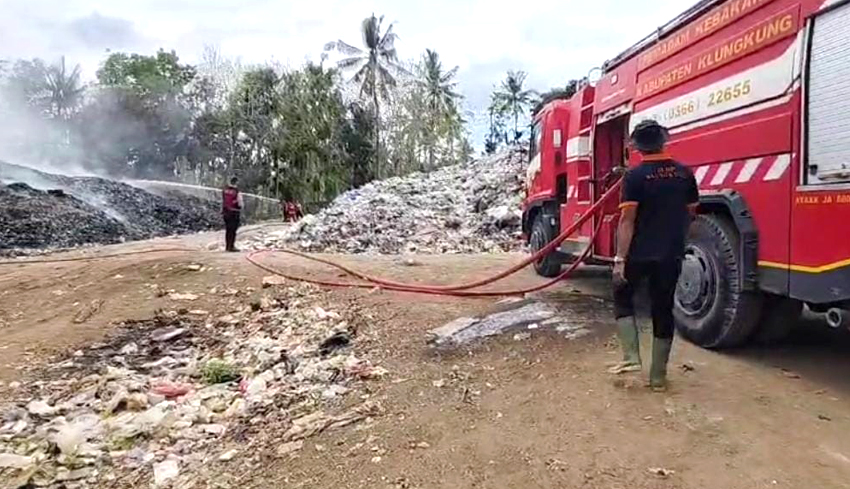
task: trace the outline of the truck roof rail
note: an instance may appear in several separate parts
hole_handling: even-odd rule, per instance
[[[662,39],[686,23],[717,5],[728,0],[699,0],[696,4],[667,23],[660,27],[654,32],[647,36],[631,47],[617,56],[605,62],[602,67],[603,73],[607,73],[611,70],[649,47],[659,40]]]

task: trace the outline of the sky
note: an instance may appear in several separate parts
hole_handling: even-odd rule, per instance
[[[696,0],[537,0],[531,3],[501,0],[137,0],[131,2],[95,0],[0,0],[0,59],[40,57],[52,62],[64,54],[69,64],[81,64],[86,77],[92,79],[107,50],[152,53],[158,49],[175,50],[184,62],[198,62],[205,45],[217,46],[224,56],[239,58],[247,64],[272,60],[294,68],[307,60],[318,61],[324,44],[337,38],[359,46],[361,20],[373,13],[386,16],[400,37],[397,46],[401,59],[416,59],[427,47],[438,52],[447,68],[459,66],[458,84],[472,127],[473,142],[479,147],[486,127],[485,110],[493,88],[509,69],[527,71],[529,87],[542,91],[584,76],[690,6]]]

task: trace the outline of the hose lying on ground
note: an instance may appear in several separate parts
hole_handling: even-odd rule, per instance
[[[257,261],[255,257],[256,253],[249,254],[247,259],[250,263],[267,272],[280,276],[289,280],[327,287],[338,287],[371,289],[378,288],[395,291],[432,295],[464,297],[494,297],[522,295],[539,291],[548,288],[565,279],[586,259],[592,249],[596,237],[603,221],[600,219],[588,244],[580,256],[564,271],[556,277],[542,284],[528,288],[493,291],[472,291],[467,288],[444,288],[448,286],[434,286],[410,284],[386,285],[390,282],[372,277],[349,269],[340,264],[325,259],[314,257],[297,252],[286,250],[277,250],[276,252],[288,254],[332,266],[345,272],[349,275],[365,281],[360,283],[340,282],[302,277],[286,273]],[[500,278],[489,277],[482,285],[495,282]]]
[[[388,290],[435,295],[444,295],[464,297],[490,297],[510,295],[520,295],[545,289],[568,277],[589,255],[604,219],[600,218],[587,246],[579,258],[557,277],[543,284],[525,289],[498,291],[470,291],[472,289],[493,283],[514,274],[541,259],[553,251],[565,240],[573,234],[588,220],[595,215],[600,214],[608,200],[617,195],[621,181],[617,181],[600,199],[577,220],[542,249],[520,263],[493,276],[470,283],[458,285],[425,285],[396,282],[367,275],[330,260],[312,256],[292,250],[264,250],[251,253],[246,257],[250,263],[266,271],[290,280],[328,287],[373,288],[379,287]],[[277,252],[288,254],[334,267],[363,282],[358,283],[343,282],[306,278],[285,273],[261,263],[256,257]]]

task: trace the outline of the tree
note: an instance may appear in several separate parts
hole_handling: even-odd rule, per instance
[[[257,188],[268,182],[272,169],[274,158],[275,135],[274,130],[281,108],[281,99],[280,86],[283,78],[270,67],[258,67],[246,72],[239,84],[231,95],[228,108],[231,125],[229,135],[231,146],[228,156],[228,163],[231,172],[238,173],[246,186],[253,188]]]
[[[194,110],[190,150],[186,167],[181,169],[181,178],[192,183],[214,186],[220,186],[239,169],[234,167],[238,146],[237,112],[231,106],[233,95],[240,86],[246,71],[239,59],[232,59],[224,57],[218,48],[205,44],[201,61],[197,67],[197,75],[188,87],[189,106]],[[243,188],[250,188],[242,181]]]
[[[224,109],[207,109],[195,117],[193,126],[187,166],[182,173],[182,179],[192,183],[213,186],[221,186],[229,176],[233,174],[231,162],[235,151],[234,125],[230,112]]]
[[[513,116],[514,122],[514,142],[522,136],[518,129],[519,117],[525,113],[535,94],[534,90],[527,90],[523,88],[527,77],[527,73],[520,71],[516,71],[510,70],[507,74],[506,78],[501,82],[501,86],[496,92],[496,100],[507,113]]]
[[[241,81],[246,70],[239,58],[234,59],[228,58],[222,55],[219,48],[211,45],[204,45],[201,60],[197,67],[196,83],[203,83],[210,90],[203,99],[204,104],[217,109],[223,109],[227,103],[227,98],[234,91]]]
[[[401,72],[405,71],[399,66],[395,42],[399,38],[393,31],[393,24],[389,25],[386,30],[382,32],[383,16],[379,18],[373,15],[362,20],[361,31],[363,39],[363,49],[359,48],[340,40],[326,44],[325,51],[335,50],[348,57],[338,61],[338,67],[344,71],[354,72],[352,80],[360,86],[360,97],[367,96],[371,100],[376,128],[375,135],[375,156],[376,168],[380,174],[379,152],[380,148],[380,101],[390,99],[390,90],[396,86],[397,82],[393,72]]]
[[[348,120],[342,130],[341,138],[351,171],[351,187],[357,188],[371,181],[374,177],[369,164],[373,160],[375,149],[373,143],[376,126],[368,111],[358,104],[354,103],[348,107]]]
[[[464,155],[464,148],[468,147],[461,107],[462,97],[455,92],[457,69],[445,71],[437,53],[427,49],[415,64],[411,62],[405,66],[406,72],[415,73],[415,77],[401,77],[392,98],[385,106],[384,115],[387,125],[385,144],[387,150],[388,174],[400,175],[415,171],[429,171],[444,165],[458,162]]]
[[[443,71],[443,67],[438,54],[428,48],[423,56],[421,71],[422,75],[419,84],[423,89],[428,108],[436,114],[443,115],[455,114],[457,110],[457,102],[461,97],[455,91],[457,83],[454,79],[459,69],[457,66],[446,72]]]
[[[153,56],[119,53],[110,54],[96,73],[100,87],[96,92],[94,102],[85,108],[83,118],[86,122],[80,125],[85,154],[98,158],[111,173],[139,178],[173,178],[181,162],[188,158],[193,114],[186,88],[195,76],[194,66],[180,64],[176,53],[160,50]]]
[[[5,123],[0,134],[0,149],[7,158],[19,158],[37,161],[50,160],[56,148],[55,141],[61,139],[54,131],[55,127],[51,120],[45,100],[44,79],[46,65],[40,58],[31,60],[16,60],[6,65],[6,74],[0,86],[0,110]]]
[[[54,117],[61,119],[65,119],[69,118],[69,112],[77,108],[79,105],[84,89],[81,83],[81,70],[80,65],[76,65],[73,70],[69,73],[66,68],[65,58],[63,55],[59,64],[48,67],[44,73],[45,83],[45,87],[49,94],[49,101]]]
[[[422,59],[418,84],[424,98],[428,123],[426,142],[428,149],[428,167],[433,169],[435,165],[434,158],[435,147],[441,135],[449,136],[451,146],[458,131],[458,126],[462,127],[458,111],[457,103],[461,96],[455,92],[457,83],[454,79],[459,71],[457,66],[448,71],[444,71],[438,54],[434,51],[427,49]]]
[[[501,143],[509,144],[509,140],[506,129],[505,116],[507,110],[497,91],[493,91],[488,108],[489,124],[489,129],[485,141],[485,153],[490,154],[495,153]]]
[[[448,118],[446,130],[448,143],[448,155],[451,163],[455,163],[459,161],[467,161],[472,155],[471,146],[466,136],[465,128],[467,121],[458,109],[452,116]]]
[[[71,120],[79,110],[85,88],[81,85],[79,65],[69,72],[66,68],[64,56],[57,65],[48,65],[42,59],[18,60],[13,64],[5,64],[9,71],[2,84],[0,97],[4,102],[4,110],[10,112],[5,118],[16,121],[14,125],[6,129],[4,135],[15,149],[12,153],[17,156],[37,160],[51,164],[64,165],[73,157],[71,149]]]
[[[387,126],[386,144],[389,174],[400,175],[415,171],[425,170],[427,165],[429,146],[428,141],[431,137],[429,112],[427,108],[423,88],[414,80],[402,84],[397,88],[395,97],[387,106],[386,112]]]
[[[194,79],[196,72],[194,66],[181,64],[175,51],[167,52],[161,49],[153,56],[148,56],[137,54],[113,53],[106,60],[97,72],[98,81],[102,86],[118,87],[132,91],[136,95],[141,97],[164,98],[174,99],[181,95],[186,85]]]
[[[207,47],[198,67],[182,63],[175,52],[160,51],[150,54],[112,52],[102,60],[95,82],[82,86],[79,68],[63,60],[52,66],[40,60],[0,60],[0,113],[15,124],[0,133],[0,150],[14,158],[65,164],[75,156],[83,169],[114,177],[173,179],[216,186],[232,175],[239,175],[244,190],[302,200],[306,203],[329,200],[348,188],[361,186],[376,178],[433,169],[466,157],[471,151],[466,131],[461,97],[457,92],[457,67],[447,69],[436,52],[428,49],[419,59],[398,62],[393,27],[374,15],[362,21],[363,46],[356,47],[339,40],[326,46],[345,55],[333,69],[312,62],[292,71],[272,64],[247,68],[222,56],[218,50]]]
[[[85,89],[82,85],[80,77],[81,71],[79,64],[69,72],[67,70],[64,55],[57,65],[47,65],[42,59],[24,60],[19,60],[13,65],[5,88],[7,97],[17,101],[20,105],[33,108],[41,112],[44,117],[59,119],[68,119],[71,113],[79,107]]]
[[[281,195],[306,202],[327,201],[350,186],[352,179],[352,169],[347,163],[343,137],[346,111],[338,88],[335,83],[336,72],[315,64],[309,63],[302,69],[284,74],[281,83],[280,122],[277,131],[278,137],[274,152],[278,161],[279,189]]]
[[[8,74],[3,84],[3,98],[9,106],[18,109],[33,109],[40,113],[47,109],[44,105],[45,85],[44,74],[48,68],[43,60],[37,58],[30,60],[17,60],[8,66]]]
[[[541,111],[545,105],[554,100],[569,99],[576,93],[578,89],[579,81],[574,79],[569,81],[564,87],[555,87],[544,93],[539,95],[532,112],[532,117]]]

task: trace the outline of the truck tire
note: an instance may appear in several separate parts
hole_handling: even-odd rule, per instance
[[[702,347],[712,349],[735,347],[744,344],[752,335],[761,312],[762,294],[743,290],[740,269],[740,250],[738,233],[730,221],[720,215],[701,215],[691,224],[681,276],[677,285],[674,312],[677,329],[684,338]]]
[[[762,315],[757,325],[753,340],[757,343],[765,345],[777,343],[785,339],[791,332],[802,315],[803,306],[802,302],[791,298],[773,295],[765,296]]]
[[[535,218],[532,225],[532,229],[529,242],[532,253],[536,253],[552,241],[556,236],[554,227],[550,223],[551,217],[541,212]],[[534,268],[537,274],[549,278],[553,278],[559,275],[561,271],[561,264],[557,257],[557,253],[553,252],[534,262]]]

